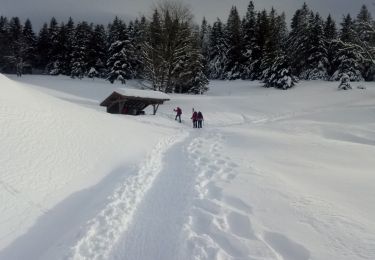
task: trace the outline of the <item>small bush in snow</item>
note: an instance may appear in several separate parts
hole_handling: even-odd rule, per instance
[[[127,83],[126,82],[126,81],[122,75],[119,75],[117,78],[117,80],[121,82],[123,84]]]
[[[97,70],[93,67],[91,67],[88,73],[88,77],[90,78],[94,78],[99,76],[99,74]]]
[[[345,90],[352,89],[351,85],[350,84],[350,78],[347,74],[343,74],[342,78],[341,76],[340,84],[338,88],[339,89]]]

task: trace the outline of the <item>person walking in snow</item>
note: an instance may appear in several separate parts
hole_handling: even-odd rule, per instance
[[[179,123],[181,123],[181,119],[182,109],[179,107],[178,107],[175,109],[174,110],[176,113],[175,120],[179,119]]]
[[[197,126],[198,128],[202,128],[202,123],[204,119],[203,116],[203,114],[199,111],[197,114]]]
[[[197,118],[198,114],[193,108],[193,113],[191,118],[193,123],[193,128],[197,128]]]

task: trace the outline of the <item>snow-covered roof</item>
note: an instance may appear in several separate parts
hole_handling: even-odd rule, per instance
[[[170,96],[164,93],[159,91],[147,90],[134,89],[124,88],[119,88],[114,91],[122,95],[130,97],[135,97],[148,98],[157,99],[170,100]]]

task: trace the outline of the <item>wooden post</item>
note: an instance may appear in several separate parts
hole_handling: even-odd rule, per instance
[[[119,105],[119,114],[123,114],[122,113],[124,106],[125,102],[123,101],[121,101]]]
[[[153,115],[155,115],[157,111],[158,110],[159,104],[153,104]]]

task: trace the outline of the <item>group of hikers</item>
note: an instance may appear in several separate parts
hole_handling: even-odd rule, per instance
[[[204,120],[203,115],[201,111],[195,111],[193,107],[192,111],[192,115],[191,119],[193,124],[193,128],[202,128],[203,122]],[[176,112],[175,120],[177,120],[181,123],[182,108],[178,107],[177,108],[173,110]]]

